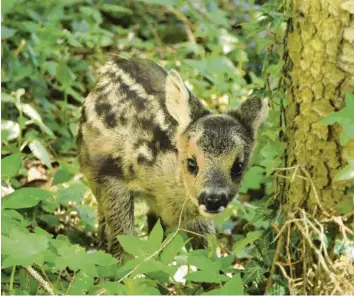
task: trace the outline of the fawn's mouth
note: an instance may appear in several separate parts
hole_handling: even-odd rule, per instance
[[[210,211],[212,210],[207,210],[206,206],[202,204],[198,206],[199,212],[202,216],[209,218],[213,218],[217,215],[225,211],[225,207],[224,206],[220,206],[217,210]]]

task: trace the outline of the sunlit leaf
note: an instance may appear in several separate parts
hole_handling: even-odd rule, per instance
[[[52,168],[51,163],[50,156],[46,149],[39,141],[35,140],[29,143],[29,147],[34,155],[35,156],[43,162],[48,168]]]
[[[354,138],[354,111],[353,113],[354,107],[354,94],[349,92],[350,93],[347,93],[345,98],[346,106],[342,109],[339,111],[333,113],[328,116],[320,121],[320,123],[324,124],[331,125],[337,122],[342,125],[343,130],[340,138],[340,142],[342,145],[346,144],[349,140]]]

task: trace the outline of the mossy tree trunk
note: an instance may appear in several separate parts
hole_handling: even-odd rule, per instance
[[[339,216],[335,206],[344,200],[354,198],[348,194],[348,189],[354,185],[353,179],[344,181],[336,181],[335,177],[347,164],[348,157],[354,157],[354,139],[350,140],[344,145],[340,145],[340,136],[343,128],[338,124],[330,125],[323,125],[319,121],[333,112],[337,111],[345,106],[344,95],[354,89],[354,1],[330,0],[292,0],[289,7],[291,18],[287,34],[285,53],[285,83],[287,104],[285,108],[285,118],[286,124],[285,139],[287,143],[286,158],[285,162],[288,169],[284,171],[285,180],[280,189],[282,193],[281,204],[289,219],[303,219],[307,213],[311,216],[310,220],[315,223],[331,216]],[[300,258],[300,263],[284,267],[291,280],[295,278],[303,278],[303,283],[290,293],[308,293],[315,294],[325,290],[323,281],[332,281],[323,276],[320,284],[321,274],[325,268],[321,265],[308,239],[298,245],[303,249],[297,253],[293,252],[293,262]],[[290,223],[299,234],[304,227],[303,236],[306,231],[306,223],[302,220]],[[347,224],[354,223],[347,219],[345,222],[349,228],[354,226]],[[337,224],[335,232],[341,233]],[[313,285],[306,283],[306,277]],[[333,285],[327,291],[333,291]],[[318,269],[311,266],[317,264]],[[292,282],[294,288],[297,281]],[[311,271],[313,276],[309,280]]]
[[[345,1],[337,0],[293,0],[290,12],[293,16],[287,38],[288,64],[286,71],[287,80],[286,91],[287,102],[286,113],[288,147],[287,152],[287,166],[304,165],[311,176],[324,206],[330,209],[344,197],[347,189],[354,182],[334,181],[336,174],[343,169],[349,156],[354,157],[354,139],[342,146],[339,141],[342,128],[338,125],[328,126],[318,123],[321,119],[344,107],[344,94],[354,89],[354,15],[341,7]],[[287,205],[289,209],[300,206],[310,210],[317,206],[314,190],[310,190],[310,184],[305,180],[296,177],[293,182],[289,182],[287,193]],[[354,0],[351,5],[354,14]]]

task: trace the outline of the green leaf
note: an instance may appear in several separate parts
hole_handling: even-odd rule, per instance
[[[123,235],[118,235],[117,238],[119,242],[124,250],[126,252],[134,256],[146,256],[149,252],[149,247],[148,242],[143,240],[136,237]]]
[[[69,181],[73,178],[75,174],[74,174],[65,168],[60,168],[55,172],[52,185],[53,186],[64,183]]]
[[[56,73],[56,79],[63,85],[64,89],[68,89],[72,83],[74,78],[74,75],[70,69],[64,61],[57,66]]]
[[[340,213],[345,215],[353,211],[354,211],[354,198],[353,196],[349,196],[349,197],[343,199],[342,201],[335,205],[335,207],[339,212]]]
[[[18,153],[11,155],[1,160],[1,173],[2,177],[10,178],[16,176],[16,175],[21,168],[22,166],[22,155],[21,153]]]
[[[228,255],[230,256],[226,256],[217,258],[218,262],[219,260],[220,269],[222,269],[224,271],[228,270],[232,265],[234,261],[235,256],[233,255]]]
[[[5,258],[2,263],[2,268],[4,268],[16,265],[26,267],[30,266],[34,264],[42,265],[44,260],[44,253],[48,248],[48,239],[46,236],[30,233],[26,233],[19,230],[15,228],[10,231],[9,237],[5,236],[2,236],[2,252]]]
[[[30,150],[31,150],[35,157],[36,157],[42,161],[48,168],[52,168],[49,154],[46,149],[39,141],[35,140],[29,143],[29,145]]]
[[[346,103],[346,107],[345,107],[339,111],[333,113],[328,116],[320,121],[320,123],[328,125],[331,125],[337,122],[342,125],[343,130],[340,138],[340,142],[342,145],[346,144],[349,140],[354,138],[354,111],[353,113],[354,107],[354,94],[349,92],[346,95],[345,99]]]
[[[183,238],[180,234],[176,234],[176,235],[173,239],[163,250],[160,257],[163,262],[166,263],[171,263],[172,261],[175,257],[180,252],[182,248],[185,244],[185,242]],[[171,233],[166,239],[168,241],[173,234],[173,233]]]
[[[235,274],[234,277],[229,280],[220,288],[212,290],[204,294],[209,295],[244,295],[243,283],[240,274]]]
[[[211,273],[218,274],[219,272],[219,264],[218,264],[207,257],[203,256],[189,256],[188,259],[188,263],[191,265],[195,266],[199,269],[210,272]]]
[[[74,271],[80,270],[86,273],[91,276],[98,276],[96,265],[105,266],[115,264],[117,260],[110,255],[102,251],[98,251],[90,253],[87,253],[84,248],[83,248],[78,245],[71,245],[65,240],[58,240],[58,239],[51,242],[57,250],[58,254],[55,261],[55,264],[58,269],[63,270],[68,267]]]
[[[198,271],[190,273],[184,278],[187,280],[196,282],[213,283],[220,283],[220,282],[228,280],[228,279],[229,278],[224,275],[215,274],[205,270],[201,270],[203,271]]]
[[[102,281],[100,281],[97,285],[97,286],[106,290],[107,290],[108,294],[113,295],[126,295],[126,287],[124,284],[116,282]]]
[[[354,178],[354,158],[349,158],[348,161],[348,165],[344,168],[336,175],[335,179],[336,181],[349,180]]]
[[[241,278],[240,274],[236,274],[234,277],[224,284],[222,288],[220,290],[223,295],[243,295],[244,293],[243,286],[243,282]]]
[[[132,10],[125,7],[113,4],[103,3],[100,5],[100,9],[104,11],[111,12],[116,12],[120,13],[129,14],[129,15],[133,14],[133,12]]]
[[[22,104],[21,107],[23,111],[27,116],[33,120],[33,122],[37,124],[41,129],[44,132],[49,136],[52,138],[56,138],[55,137],[52,131],[44,124],[40,115],[31,105],[27,104]]]
[[[262,182],[263,182],[265,170],[261,167],[257,166],[253,166],[248,169],[245,175],[242,186],[240,190],[240,192],[246,193],[250,189],[259,189]]]
[[[21,214],[14,210],[8,209],[10,210],[4,209],[6,210],[2,210],[1,217],[1,233],[7,235],[8,235],[11,230],[15,228],[24,229],[30,224],[31,224],[31,221],[29,221],[25,220]]]
[[[252,232],[248,232],[245,238],[236,242],[234,245],[233,250],[235,253],[243,249],[249,244],[251,244],[261,237],[263,233],[263,231],[254,231]]]
[[[286,292],[285,287],[282,286],[277,283],[274,283],[270,289],[266,290],[265,296],[266,295],[276,295],[280,296],[282,295],[286,295]]]
[[[81,221],[85,223],[87,227],[87,231],[95,231],[96,215],[96,210],[92,206],[86,205],[76,205],[75,208],[80,216]]]
[[[262,279],[264,272],[266,272],[266,270],[257,263],[253,261],[245,265],[245,269],[243,278],[244,284],[248,284],[249,282],[254,281],[254,280],[259,281]]]
[[[75,276],[75,277],[70,287],[68,294],[71,295],[82,295],[87,294],[88,290],[94,285],[94,281],[93,277],[89,275],[82,271],[79,271]]]
[[[10,28],[3,26],[1,26],[1,38],[2,40],[7,39],[13,36],[14,36],[17,31],[18,30]]]
[[[63,188],[65,187],[60,187],[57,192],[57,197],[56,202],[61,204],[65,204],[69,202],[78,202],[82,201],[86,192],[87,188],[81,181],[74,181],[69,187]]]
[[[157,251],[161,246],[163,238],[163,229],[161,225],[160,220],[158,220],[152,230],[149,236],[149,240],[148,241],[152,251],[153,252]]]
[[[160,271],[167,267],[166,265],[159,261],[152,259],[146,261],[141,263],[134,273],[131,275],[134,276],[139,274],[143,274],[150,273]]]
[[[9,195],[3,198],[2,199],[2,209],[9,208],[15,209],[26,208],[32,207],[36,205],[41,201],[47,199],[51,199],[52,193],[53,192],[48,191],[38,188],[32,188],[28,187],[30,188],[21,188],[17,190]]]
[[[156,4],[164,6],[176,6],[177,2],[176,0],[139,0],[137,1],[143,2],[149,4]]]

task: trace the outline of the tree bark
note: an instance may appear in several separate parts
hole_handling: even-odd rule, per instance
[[[347,191],[354,184],[354,180],[336,181],[335,177],[347,164],[348,157],[354,157],[354,138],[343,145],[339,144],[342,128],[339,124],[323,125],[319,121],[332,113],[345,107],[344,95],[354,89],[354,1],[330,0],[292,0],[288,11],[291,17],[286,38],[284,76],[286,95],[285,118],[285,140],[287,144],[285,159],[286,168],[283,172],[284,181],[280,187],[282,208],[287,215],[289,225],[300,237],[297,251],[293,248],[290,255],[289,239],[286,226],[282,238],[285,242],[284,257],[288,264],[278,265],[280,270],[288,279],[291,294],[344,293],[354,292],[348,282],[348,270],[335,271],[339,258],[333,255],[333,249],[328,251],[329,255],[324,251],[321,239],[317,243],[313,241],[315,235],[324,234],[329,227],[334,225],[335,231],[340,234],[345,225],[340,226],[343,220],[347,225],[346,231],[353,229],[353,218],[331,221],[340,217],[335,205],[344,200],[354,198]],[[316,222],[327,221],[321,226]],[[336,282],[343,280],[336,288]],[[354,277],[352,268],[350,277]]]
[[[345,198],[347,189],[354,184],[354,181],[334,181],[336,174],[346,166],[348,157],[354,157],[354,139],[342,146],[339,141],[342,128],[337,124],[330,126],[322,125],[319,121],[330,114],[344,107],[344,93],[354,90],[354,1],[350,1],[351,9],[344,4],[349,1],[333,0],[293,0],[291,6],[292,19],[287,37],[287,46],[286,89],[287,105],[285,114],[287,125],[287,156],[286,163],[288,167],[303,165],[311,176],[322,205],[329,211],[333,209],[336,204]],[[315,192],[308,181],[300,178],[295,178],[293,182],[288,182],[286,206],[288,211],[299,206],[313,212],[318,205],[316,199]],[[289,171],[289,176],[294,172]]]

